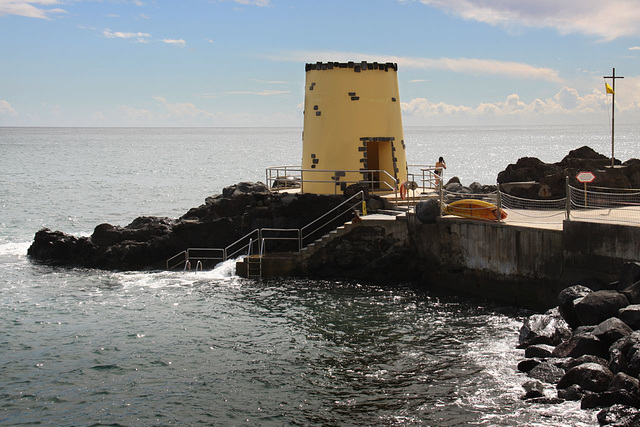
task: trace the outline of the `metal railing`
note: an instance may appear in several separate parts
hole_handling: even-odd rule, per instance
[[[266,184],[271,190],[276,191],[298,188],[304,193],[305,184],[332,184],[335,194],[342,190],[342,186],[337,184],[344,184],[347,186],[353,184],[360,184],[366,186],[372,192],[392,192],[397,193],[399,181],[387,171],[378,169],[346,170],[314,169],[303,169],[299,166],[273,166],[266,168],[265,172]],[[328,174],[333,174],[327,179],[323,178]]]
[[[428,189],[437,190],[440,182],[444,179],[444,169],[429,165],[407,165],[408,176],[412,176],[412,181],[417,182],[419,187],[424,194]],[[415,179],[416,175],[420,177],[418,182]]]
[[[217,260],[221,262],[235,257],[240,254],[252,255],[254,245],[258,244],[260,256],[264,253],[266,241],[296,241],[296,251],[299,251],[306,246],[305,242],[318,233],[324,230],[342,216],[349,213],[358,206],[365,202],[364,191],[360,191],[300,229],[285,229],[269,228],[255,229],[224,248],[190,248],[175,255],[166,261],[167,270],[172,270],[180,265],[184,265],[185,272],[188,266],[190,271],[191,259],[204,260]],[[220,257],[213,257],[191,256],[192,251],[214,251],[220,253]],[[181,260],[176,263],[177,258]]]
[[[202,261],[218,261],[220,262],[226,260],[226,250],[218,248],[189,248],[168,259],[166,263],[167,270],[171,270],[180,265],[184,265],[184,270],[190,270],[191,266],[191,260],[197,260],[196,268],[196,272],[199,266],[202,271]],[[176,259],[180,259],[180,262],[174,263]],[[219,255],[212,255],[214,254],[221,254]]]

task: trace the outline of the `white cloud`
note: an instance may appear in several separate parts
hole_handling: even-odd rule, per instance
[[[223,95],[247,95],[266,96],[270,96],[287,94],[291,93],[290,91],[280,90],[263,90],[261,91],[231,91],[220,93]]]
[[[116,31],[116,32],[112,31],[108,28],[103,31],[103,35],[108,38],[134,39],[138,42],[144,43],[148,41],[147,38],[151,37],[151,35],[147,33],[139,32],[120,32]]]
[[[635,46],[628,48],[628,50],[633,50],[631,51],[640,50],[640,46]]]
[[[184,47],[186,45],[186,41],[182,39],[163,39],[162,42],[168,44],[180,47]]]
[[[204,40],[211,44],[214,44],[215,42],[214,40],[207,38]]]
[[[151,18],[147,15],[143,13],[140,13],[138,16],[142,19],[144,19],[147,20]]]
[[[14,116],[17,114],[16,110],[12,107],[10,103],[4,100],[0,99],[0,115],[9,115]]]
[[[429,80],[421,79],[412,79],[414,80],[409,80],[410,83],[418,83],[429,82]]]
[[[0,0],[0,16],[7,15],[14,15],[32,18],[49,19],[51,14],[67,13],[65,10],[58,8],[44,8],[61,4],[61,1],[57,0]]]
[[[424,4],[429,5],[469,20],[483,22],[491,25],[514,29],[522,26],[540,28],[547,27],[554,28],[562,34],[579,33],[598,37],[604,40],[612,40],[618,37],[640,35],[640,10],[637,0],[609,0],[605,1],[597,0],[537,0],[533,1],[519,0],[419,0]]]
[[[111,14],[107,14],[106,17],[111,18],[120,18],[120,15],[113,13],[109,13]]]
[[[519,62],[503,61],[487,59],[459,58],[438,58],[404,57],[375,54],[368,54],[353,52],[325,51],[290,51],[277,55],[267,55],[268,59],[280,61],[303,62],[332,61],[345,62],[349,61],[390,62],[398,63],[401,67],[409,69],[432,70],[432,69],[466,73],[500,75],[515,78],[538,79],[556,82],[562,82],[557,71],[549,68],[539,67]]]
[[[494,102],[484,102],[474,106],[448,104],[444,102],[435,102],[419,97],[400,104],[408,122],[413,124],[450,118],[459,124],[464,122],[471,123],[509,123],[515,120],[525,123],[558,122],[574,122],[583,118],[586,123],[593,117],[600,118],[606,124],[607,112],[610,107],[610,102],[603,90],[595,89],[591,92],[582,95],[574,88],[564,87],[552,97],[544,99],[537,98],[529,102],[522,100],[518,94],[511,94],[502,101]],[[616,102],[616,111],[625,114],[627,118],[634,118],[640,111],[640,78],[633,78],[633,83],[626,88],[626,99],[622,99],[621,103]]]

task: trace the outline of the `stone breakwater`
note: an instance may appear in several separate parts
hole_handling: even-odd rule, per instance
[[[33,260],[55,265],[113,270],[132,270],[165,269],[165,260],[188,248],[224,248],[256,228],[288,228],[299,229],[340,204],[347,197],[354,194],[358,189],[348,188],[344,195],[328,195],[273,193],[264,184],[244,182],[224,188],[222,193],[206,198],[204,205],[193,208],[177,219],[145,216],[139,217],[124,227],[105,224],[98,225],[90,237],[79,237],[45,228],[37,232],[27,254]],[[389,208],[388,203],[377,196],[366,196],[369,211],[375,213],[378,209]],[[319,232],[326,232],[351,219],[352,214],[348,212],[335,219]]]
[[[525,394],[522,399],[540,403],[559,403],[566,400],[580,400],[582,409],[603,408],[598,414],[600,424],[640,425],[640,272],[640,263],[631,262],[624,265],[618,281],[606,284],[593,280],[584,280],[562,290],[558,297],[558,306],[542,314],[534,314],[524,321],[519,337],[519,348],[525,349],[525,359],[518,364],[518,368],[532,379],[524,383]],[[555,384],[556,396],[545,394],[545,384]]]

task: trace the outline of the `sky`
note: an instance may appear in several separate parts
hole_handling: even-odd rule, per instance
[[[397,62],[403,124],[410,126],[442,126],[584,124],[609,123],[612,95],[606,95],[603,76],[611,76],[613,67],[622,79],[616,80],[616,123],[637,123],[640,116],[640,0],[187,0],[0,0],[0,126],[302,126],[305,78],[304,63],[322,61],[360,61]]]

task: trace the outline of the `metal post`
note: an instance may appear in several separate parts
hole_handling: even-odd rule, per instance
[[[439,182],[440,203],[440,217],[442,217],[444,213],[444,200],[443,187],[442,178]]]
[[[304,169],[301,169],[301,173],[300,171],[301,176],[300,185],[301,185],[301,189],[300,193],[303,194],[304,194],[304,176],[303,178]]]
[[[500,185],[498,182],[497,187],[497,191],[496,198],[497,196],[496,202],[498,210],[497,209],[497,214],[498,218],[497,219],[498,221],[502,221],[501,208],[501,194],[499,186]]]
[[[570,221],[571,198],[569,182],[569,176],[566,176],[566,206],[565,210],[566,216],[566,220]]]

